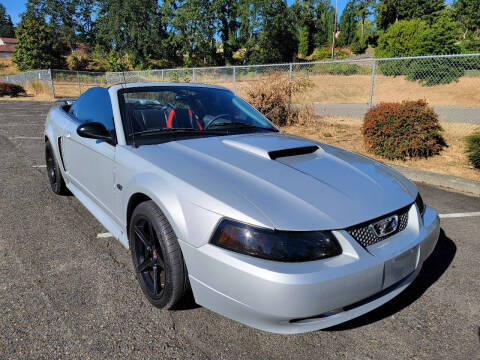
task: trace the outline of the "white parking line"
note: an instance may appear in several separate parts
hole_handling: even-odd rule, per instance
[[[34,165],[31,167],[36,168],[46,168],[46,165]]]
[[[10,140],[22,139],[39,140],[44,139],[43,137],[33,136],[12,136],[14,137],[9,137]]]
[[[8,117],[19,117],[30,116],[34,116],[39,117],[39,114],[8,114]]]
[[[97,238],[109,238],[114,236],[109,232],[105,232],[107,233],[101,233],[97,234]]]
[[[461,213],[443,214],[439,214],[439,217],[442,218],[454,218],[471,217],[475,217],[480,216],[480,212],[468,212],[466,213]]]
[[[12,123],[8,124],[2,124],[2,127],[8,127],[25,126],[39,126],[42,124],[32,123]]]

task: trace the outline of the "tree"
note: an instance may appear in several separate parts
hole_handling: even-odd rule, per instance
[[[22,15],[22,19],[16,30],[16,36],[19,42],[15,48],[13,60],[17,65],[17,68],[22,71],[26,71],[36,69],[59,68],[63,66],[62,59],[58,46],[58,42],[54,37],[51,26],[46,23],[44,17],[40,16],[35,5],[27,3],[27,11]]]
[[[353,41],[355,35],[356,25],[356,14],[354,6],[354,0],[352,0],[347,2],[347,3],[340,19],[340,33],[338,39],[338,45],[343,46],[350,45]]]
[[[375,50],[375,57],[388,57],[413,56],[417,54],[420,42],[424,34],[428,29],[427,23],[419,19],[413,19],[411,20],[401,20],[390,26],[386,32],[379,37],[377,46]]]
[[[285,0],[259,0],[258,14],[261,21],[261,26],[258,32],[257,39],[258,39],[256,51],[252,55],[251,61],[258,63],[271,63],[292,61],[296,55],[298,50],[298,44],[296,34],[295,22],[291,12]]]
[[[388,26],[400,20],[408,20],[418,18],[423,20],[430,24],[432,24],[439,15],[441,11],[445,8],[444,0],[379,0],[379,1],[376,7],[377,13],[376,19],[378,28],[385,30],[389,27]]]
[[[311,54],[315,47],[314,38],[316,31],[316,8],[317,0],[303,0],[301,1],[297,0],[289,9],[292,20],[296,22],[295,26],[298,30],[299,48],[299,53],[306,57]]]
[[[330,0],[318,0],[315,9],[315,25],[314,44],[316,48],[331,44],[333,35],[333,27],[335,16],[335,10],[330,4]]]
[[[460,49],[457,43],[460,30],[459,24],[453,20],[448,12],[444,11],[437,19],[431,27],[421,34],[417,50],[415,55],[432,55],[455,54],[459,53]]]
[[[355,10],[356,10],[356,14],[360,20],[361,24],[361,33],[360,35],[362,39],[364,38],[365,34],[365,21],[372,13],[372,6],[374,2],[374,0],[356,0],[354,4]]]
[[[121,56],[128,54],[133,66],[140,69],[149,68],[151,65],[151,58],[157,58],[161,55],[172,54],[167,49],[172,44],[166,33],[166,29],[169,25],[164,23],[165,15],[170,12],[171,1],[162,1],[162,9],[156,0],[97,0],[98,14],[95,24],[95,28],[96,40],[106,52],[114,50]]]
[[[10,15],[7,14],[6,11],[5,7],[1,4],[0,5],[0,37],[6,37],[13,38],[15,35],[14,31],[15,31]]]
[[[215,29],[216,18],[213,12],[212,3],[208,0],[186,0],[177,10],[173,22],[173,26],[176,31],[176,35],[175,40],[179,47],[182,54],[187,56],[188,65],[216,64],[218,60],[217,49],[217,44],[215,38]]]
[[[455,0],[453,4],[453,8],[455,13],[456,20],[460,22],[463,29],[463,37],[465,40],[468,32],[473,32],[478,38],[480,31],[480,5],[478,0]]]
[[[237,35],[238,22],[237,17],[239,2],[238,0],[212,0],[212,8],[216,18],[216,27],[218,32],[219,32],[222,43],[223,51],[223,64],[230,64],[232,61],[233,54],[239,47]]]
[[[299,41],[298,50],[299,54],[303,56],[304,57],[308,56],[309,50],[309,30],[307,26],[303,26],[300,30],[299,35]]]

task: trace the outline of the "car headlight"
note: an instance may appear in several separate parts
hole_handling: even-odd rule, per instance
[[[288,231],[281,231],[258,228],[226,219],[221,221],[210,242],[215,245],[238,253],[275,261],[288,262],[302,262],[318,260],[340,255],[342,250],[337,240],[330,231],[310,231],[306,232]]]
[[[426,208],[422,198],[419,192],[415,200],[415,203],[422,217],[425,213]]]

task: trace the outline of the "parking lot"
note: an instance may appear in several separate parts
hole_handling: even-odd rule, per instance
[[[357,359],[480,359],[480,215],[480,199],[419,184],[425,202],[449,217],[442,217],[442,233],[438,244],[416,281],[398,297],[376,310],[350,322],[323,331],[289,336],[265,333],[234,322],[192,303],[180,310],[166,311],[156,309],[145,300],[135,278],[129,252],[116,240],[103,234],[107,232],[74,197],[58,197],[51,192],[45,172],[43,126],[50,103],[15,101],[0,101],[0,288],[0,359],[45,358],[100,358],[259,359],[334,358]]]

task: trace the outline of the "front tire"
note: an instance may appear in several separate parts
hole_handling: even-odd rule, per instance
[[[50,185],[53,192],[58,195],[66,195],[69,193],[64,181],[59,165],[57,161],[52,147],[49,141],[46,141],[45,146],[45,156],[47,173]]]
[[[159,308],[171,309],[181,301],[188,286],[187,274],[181,250],[175,234],[168,221],[153,201],[146,201],[136,207],[131,218],[129,230],[129,246],[131,250],[132,260],[141,289],[151,304]]]

